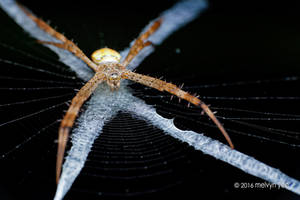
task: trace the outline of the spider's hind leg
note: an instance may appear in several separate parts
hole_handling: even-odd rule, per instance
[[[84,60],[85,58],[85,56],[83,52],[78,48],[76,48],[76,46],[71,42],[67,40],[67,41],[63,43],[59,43],[47,41],[37,40],[38,43],[42,44],[46,44],[58,47],[59,48],[64,49],[71,52],[76,56]]]
[[[19,3],[16,4],[23,10],[25,14],[35,22],[38,27],[46,32],[50,35],[63,42],[66,42],[68,39],[62,34],[58,32],[44,21],[41,19],[32,14],[29,10]]]
[[[84,55],[82,51],[74,46],[72,42],[67,41],[63,43],[52,42],[48,41],[37,40],[38,43],[42,44],[46,44],[58,47],[59,48],[61,48],[69,51],[76,55],[76,56],[81,58]]]
[[[147,30],[136,39],[129,52],[127,56],[123,62],[122,61],[122,66],[126,67],[139,52],[144,48],[150,45],[153,45],[151,41],[147,40],[160,26],[163,20],[164,19],[160,18],[154,22]]]
[[[46,44],[54,46],[59,48],[64,49],[72,53],[76,56],[84,61],[89,66],[95,71],[99,70],[98,69],[98,66],[87,57],[72,41],[68,40],[62,43],[61,43],[46,41],[37,40],[38,43],[42,44]]]
[[[59,43],[47,41],[37,40],[38,43],[42,44],[46,44],[55,46],[59,48],[61,48],[67,50],[68,50],[66,43]]]
[[[62,34],[57,31],[48,24],[41,19],[32,14],[31,12],[22,5],[18,3],[18,5],[30,19],[34,21],[37,26],[51,36],[58,40],[62,42],[62,43],[51,42],[45,41],[38,41],[39,43],[52,45],[69,51],[73,53],[76,56],[81,59],[91,68],[95,71],[99,70],[98,69],[98,66],[89,59],[75,44]]]

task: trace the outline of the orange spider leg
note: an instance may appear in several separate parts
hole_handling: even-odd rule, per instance
[[[57,47],[65,49],[71,52],[76,56],[84,61],[90,67],[95,71],[97,71],[98,67],[95,63],[90,60],[78,47],[78,46],[68,39],[62,34],[58,32],[42,20],[38,18],[31,13],[24,7],[20,4],[17,5],[23,10],[26,15],[34,21],[39,28],[43,30],[50,35],[63,42],[61,43],[50,42],[44,41],[37,41],[40,43],[53,45]]]
[[[71,41],[67,40],[67,41],[63,43],[59,43],[46,41],[42,41],[38,40],[39,43],[52,45],[69,51],[79,58],[81,59],[90,67],[96,72],[97,71],[99,71],[99,66],[90,60],[75,44]]]
[[[131,61],[143,48],[152,44],[150,41],[147,41],[148,37],[154,33],[160,26],[162,22],[162,18],[160,18],[154,22],[146,32],[145,32],[136,39],[127,56],[124,60],[121,65],[125,68]]]
[[[68,39],[62,34],[58,32],[50,26],[47,23],[33,15],[33,14],[22,5],[18,3],[16,4],[23,10],[25,14],[35,22],[39,28],[40,28],[46,32],[50,35],[54,37],[63,42],[66,42]]]
[[[143,75],[127,70],[123,73],[122,78],[131,80],[139,83],[156,89],[160,91],[164,91],[168,92],[197,106],[200,106],[203,110],[216,125],[224,136],[228,143],[233,150],[234,146],[228,134],[221,123],[219,121],[215,116],[213,113],[205,103],[196,97],[182,90],[174,84],[168,83],[159,79],[154,78],[149,76]]]
[[[83,60],[87,65],[93,69],[96,73],[92,79],[91,79],[83,86],[72,100],[72,102],[69,108],[60,124],[58,142],[57,160],[56,165],[56,180],[58,184],[60,176],[63,159],[64,154],[70,130],[72,127],[82,105],[87,100],[98,85],[100,83],[104,80],[104,76],[100,74],[102,71],[98,65],[91,61],[72,41],[68,40],[64,35],[58,32],[42,20],[36,17],[25,8],[22,5],[18,4],[21,9],[25,12],[27,16],[33,20],[37,25],[40,28],[50,35],[63,42],[62,43],[58,43],[46,41],[37,41],[40,43],[52,45],[69,51],[79,58]]]
[[[96,73],[93,78],[92,78],[83,86],[72,100],[71,104],[66,113],[62,121],[61,122],[59,129],[58,148],[57,154],[56,173],[56,179],[57,183],[58,183],[60,176],[63,159],[67,141],[68,139],[69,133],[73,125],[83,103],[90,97],[93,92],[97,87],[104,79],[103,75],[99,73]]]

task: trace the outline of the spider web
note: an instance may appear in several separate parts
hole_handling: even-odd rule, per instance
[[[121,112],[104,126],[102,135],[96,141],[83,170],[66,198],[90,197],[99,198],[118,198],[170,196],[185,197],[197,194],[200,189],[202,194],[216,195],[217,191],[227,197],[234,195],[242,197],[241,191],[233,188],[233,182],[263,182],[260,180],[247,175],[199,152],[165,134],[160,130],[127,113]],[[1,146],[5,155],[3,171],[11,172],[2,176],[8,181],[5,187],[12,190],[16,185],[24,192],[34,189],[32,199],[48,196],[55,192],[53,163],[55,163],[55,157],[58,120],[68,105],[59,105],[70,99],[75,93],[72,88],[80,88],[81,81],[74,79],[74,75],[66,69],[62,71],[62,64],[56,61],[53,56],[47,56],[50,52],[36,45],[33,40],[25,41],[18,45],[14,43],[10,44],[6,38],[4,45],[10,45],[3,48],[1,59],[14,62],[2,62],[3,69],[2,88],[12,88],[4,91],[6,97],[0,105],[11,104],[0,112],[5,114],[3,122],[12,121],[0,127],[3,132],[13,134],[6,135]],[[298,77],[284,76],[280,78],[266,79],[259,77],[249,79],[249,81],[228,76],[225,80],[202,77],[202,82],[190,75],[185,78],[178,79],[178,74],[168,74],[168,79],[181,83],[185,82],[185,89],[208,95],[201,98],[215,106],[229,128],[235,131],[233,138],[239,142],[240,150],[284,171],[293,177],[298,178],[297,165],[291,166],[299,152],[297,135],[292,132],[299,132],[297,128],[298,113],[297,108],[298,98],[295,93],[299,87]],[[185,105],[174,100],[170,101],[170,96],[133,84],[134,96],[142,98],[148,103],[155,106],[160,114],[169,118],[175,118],[175,123],[179,128],[208,133],[212,137],[223,141],[216,129],[207,125],[212,125],[205,117],[197,115],[201,110],[194,108],[189,108]],[[246,117],[252,119],[251,123],[256,118],[255,124],[282,130],[280,135],[274,137],[273,131],[269,130],[259,134],[259,129],[253,126],[240,127],[230,119],[243,122]],[[255,195],[293,195],[282,190],[257,190]],[[22,72],[18,63],[52,72],[52,75],[24,69]],[[34,59],[28,59],[28,55],[22,55],[14,56],[18,49],[28,53],[28,48],[23,46],[30,46],[29,55],[34,55]],[[176,48],[167,49],[172,52],[157,51],[166,55],[176,55]],[[158,74],[151,66],[147,67],[147,59],[145,65],[149,72],[158,76],[165,73]],[[32,119],[16,120],[32,113],[34,107],[35,114]],[[264,113],[238,112],[238,110],[260,111]],[[157,58],[161,66],[168,65]],[[288,105],[281,108],[277,104],[282,105],[282,101]],[[15,38],[21,35],[26,38],[19,30]],[[224,112],[228,107],[236,110]],[[18,31],[18,28],[11,24],[12,29]],[[46,91],[36,89],[44,87]],[[45,97],[45,102],[38,100]],[[12,77],[9,81],[3,78]],[[46,59],[46,63],[38,59]],[[11,51],[7,48],[16,48]],[[166,71],[171,69],[166,66]],[[27,101],[32,103],[23,104]],[[19,104],[15,102],[24,102]]]

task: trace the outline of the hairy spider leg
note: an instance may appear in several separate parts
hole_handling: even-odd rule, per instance
[[[123,73],[122,78],[134,81],[147,86],[150,87],[154,88],[160,91],[165,91],[174,95],[175,95],[181,99],[183,99],[197,106],[200,106],[203,110],[216,125],[224,136],[226,140],[233,150],[234,146],[228,134],[221,123],[219,121],[215,116],[213,113],[205,103],[196,97],[180,89],[180,88],[173,84],[148,76],[132,72],[132,71],[127,70]]]
[[[58,182],[60,177],[62,164],[65,150],[68,139],[69,133],[80,110],[80,109],[85,101],[90,97],[93,92],[97,87],[104,79],[104,77],[102,73],[96,73],[78,92],[74,98],[72,100],[71,104],[68,109],[62,121],[61,122],[59,129],[58,148],[57,152],[56,173],[56,180],[58,184]]]
[[[159,18],[142,34],[136,39],[130,50],[128,54],[124,60],[121,64],[125,69],[132,60],[143,48],[152,44],[151,42],[147,40],[149,36],[153,34],[160,26],[163,20],[162,18]]]
[[[95,71],[97,71],[98,67],[98,65],[97,65],[93,62],[80,50],[78,46],[68,39],[62,34],[58,32],[45,22],[32,14],[26,8],[20,4],[17,5],[25,12],[25,14],[35,22],[37,26],[43,30],[50,35],[63,42],[61,43],[50,42],[44,41],[37,41],[40,43],[53,45],[59,48],[62,48],[67,50],[71,52],[76,56],[84,61],[89,67]]]
[[[91,68],[96,72],[99,71],[99,65],[96,64],[87,57],[73,42],[68,40],[64,43],[60,43],[45,41],[38,40],[38,43],[45,44],[47,44],[55,46],[59,48],[61,48],[67,50],[72,53],[76,56],[82,60]]]

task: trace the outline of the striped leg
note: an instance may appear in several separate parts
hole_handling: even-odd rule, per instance
[[[35,22],[38,27],[48,33],[48,34],[61,41],[63,43],[58,43],[43,41],[39,41],[39,43],[48,44],[53,45],[59,48],[62,48],[71,52],[76,56],[81,59],[90,67],[95,71],[97,71],[98,67],[95,63],[90,60],[78,47],[78,46],[68,39],[62,34],[58,32],[50,26],[47,23],[35,16],[24,7],[20,4],[18,4],[20,8],[24,11],[25,14]]]
[[[67,141],[69,136],[69,133],[81,108],[83,104],[91,95],[96,88],[103,80],[103,75],[96,73],[93,78],[92,78],[83,86],[72,100],[71,104],[66,113],[62,121],[61,122],[59,129],[58,146],[57,156],[56,169],[56,180],[58,184],[58,182],[60,177],[63,159]]]
[[[136,39],[127,56],[123,62],[122,61],[122,66],[126,67],[132,60],[143,48],[152,44],[150,41],[147,41],[148,37],[154,33],[160,26],[162,22],[162,20],[164,19],[160,18],[154,22],[146,32],[145,32]]]
[[[216,125],[224,136],[231,148],[235,148],[228,134],[221,123],[219,121],[215,116],[213,113],[205,103],[196,97],[182,90],[174,84],[168,83],[159,79],[154,78],[149,76],[147,76],[132,72],[132,71],[127,70],[123,73],[122,78],[131,80],[139,83],[156,89],[160,91],[165,91],[170,93],[193,104],[202,108],[203,110],[208,116]]]

